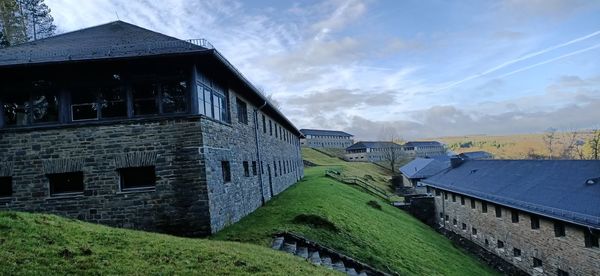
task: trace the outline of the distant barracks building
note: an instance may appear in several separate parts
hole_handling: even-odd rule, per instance
[[[0,209],[46,212],[103,224],[186,235],[207,235],[239,220],[303,177],[303,166],[300,154],[300,132],[275,108],[217,51],[204,40],[183,41],[118,21],[0,50]]]
[[[330,148],[345,149],[353,144],[353,135],[342,131],[328,130],[304,129],[300,129],[300,131],[303,135],[305,137],[301,139],[301,145],[304,146],[314,148]]]
[[[532,275],[600,275],[600,161],[584,160],[469,160],[463,161],[452,159],[452,167],[422,181],[434,197],[437,221],[440,226],[461,236],[468,239]]]

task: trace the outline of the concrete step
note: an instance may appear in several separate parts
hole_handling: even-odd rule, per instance
[[[352,276],[358,276],[358,274],[354,268],[347,268],[346,271],[347,275]]]
[[[328,268],[333,269],[332,262],[331,258],[329,257],[322,257],[321,259],[322,265]]]
[[[309,258],[310,262],[316,265],[321,265],[321,260],[320,253],[317,251],[313,251],[315,252],[310,253],[310,257]]]
[[[303,246],[299,246],[296,251],[295,255],[303,258],[306,259],[308,258],[308,248]]]
[[[296,250],[296,242],[292,242],[288,243],[289,242],[284,242],[283,248],[283,252],[284,251],[290,254],[295,254]]]
[[[276,237],[273,242],[272,245],[272,249],[279,250],[281,250],[282,247],[284,242],[284,237]]]
[[[346,273],[346,269],[344,263],[342,261],[338,261],[333,263],[333,269],[338,271],[341,272]]]

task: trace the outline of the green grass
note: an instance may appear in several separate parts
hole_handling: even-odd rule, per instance
[[[329,270],[315,266],[299,258],[256,245],[198,239],[182,238],[159,234],[113,228],[58,217],[50,215],[9,212],[0,212],[0,275],[44,275],[69,274],[74,275],[87,274],[128,275],[234,275],[257,274],[282,275],[313,275],[334,274]]]
[[[383,270],[398,272],[402,275],[488,275],[496,273],[466,253],[454,247],[451,242],[424,224],[402,211],[385,203],[373,196],[324,176],[325,171],[336,161],[320,156],[309,150],[304,150],[305,157],[316,163],[331,165],[306,168],[304,179],[280,194],[255,212],[217,234],[213,239],[247,242],[269,247],[271,240],[271,235],[276,232],[287,231],[299,234],[349,255]],[[338,231],[293,222],[295,217],[302,214],[319,216],[334,224]],[[382,208],[373,208],[371,201],[377,201]],[[358,169],[350,164],[345,170],[353,170]]]

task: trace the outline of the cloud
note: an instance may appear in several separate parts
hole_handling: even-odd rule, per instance
[[[292,97],[287,99],[288,105],[304,110],[307,114],[317,114],[328,113],[343,110],[359,110],[365,108],[378,108],[397,104],[395,92],[391,91],[368,91],[358,90],[336,89],[326,91],[309,93],[305,95]]]

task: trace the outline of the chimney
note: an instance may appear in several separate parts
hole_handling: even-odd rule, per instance
[[[463,159],[458,156],[452,156],[450,159],[451,168],[456,168],[460,166],[464,161]]]

